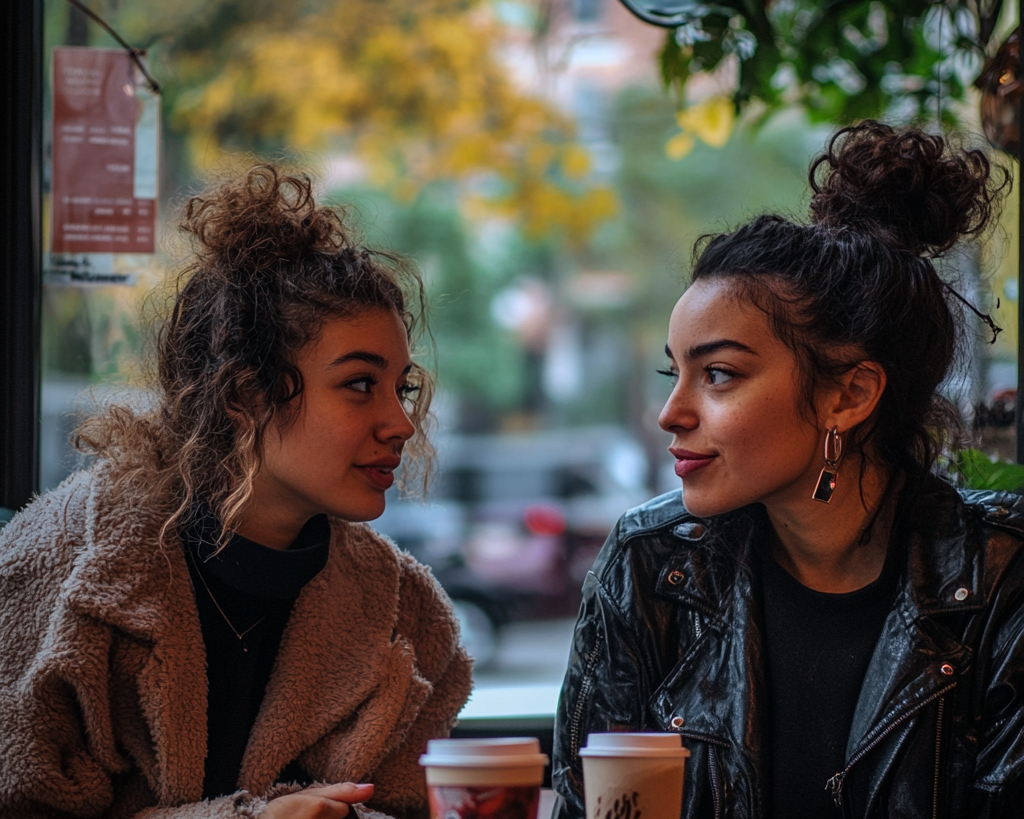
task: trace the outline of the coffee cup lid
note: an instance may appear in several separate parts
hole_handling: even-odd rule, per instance
[[[427,741],[427,752],[419,758],[420,765],[439,767],[475,767],[547,766],[548,757],[540,752],[539,740],[534,738],[459,739],[438,739]]]
[[[618,732],[614,733],[593,733],[588,735],[586,746],[579,750],[580,757],[647,757],[651,758],[680,757],[688,757],[690,752],[682,747],[680,735],[672,733],[637,733]]]

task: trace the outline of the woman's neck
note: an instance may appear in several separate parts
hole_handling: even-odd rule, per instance
[[[823,504],[810,498],[766,505],[774,533],[771,556],[802,584],[814,590],[830,593],[843,593],[861,589],[879,577],[885,562],[899,487],[886,471],[873,466],[870,461],[865,463],[862,480],[860,460],[848,457],[843,465],[838,486],[829,504]]]

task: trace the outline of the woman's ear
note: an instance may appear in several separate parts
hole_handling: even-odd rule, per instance
[[[885,388],[887,380],[884,368],[875,361],[862,361],[852,367],[839,378],[835,388],[829,394],[829,406],[825,406],[825,429],[836,427],[843,432],[855,427],[868,419],[877,407]]]

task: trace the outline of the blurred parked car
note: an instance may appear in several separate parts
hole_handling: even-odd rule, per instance
[[[582,581],[607,535],[622,512],[646,499],[649,493],[645,484],[647,458],[639,442],[625,429],[608,426],[501,435],[443,435],[437,440],[438,470],[426,500],[389,499],[385,514],[372,524],[431,567],[456,604],[467,646],[482,665],[494,651],[501,628],[512,619],[575,615]]]

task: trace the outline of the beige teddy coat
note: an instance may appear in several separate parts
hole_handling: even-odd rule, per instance
[[[471,688],[471,663],[460,646],[451,604],[428,570],[365,525],[332,520],[331,554],[325,568],[304,588],[293,609],[242,765],[237,795],[201,801],[206,749],[207,688],[204,645],[188,571],[180,547],[158,547],[161,518],[140,497],[115,497],[103,466],[75,475],[25,508],[0,533],[0,818],[9,819],[87,817],[169,819],[258,816],[284,765],[296,758],[318,782],[366,781],[377,786],[369,807],[400,817],[426,813],[425,784],[417,760],[428,738],[447,735]]]

